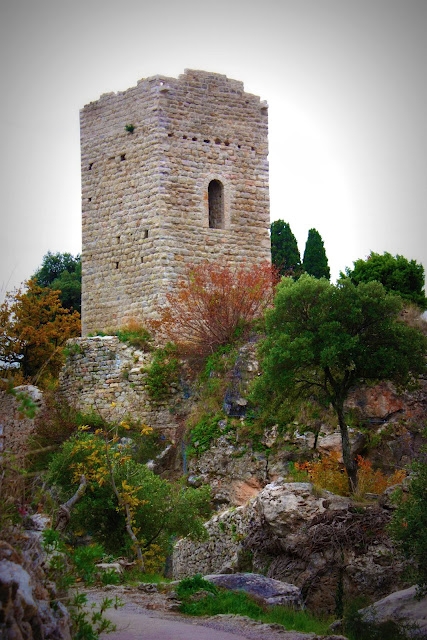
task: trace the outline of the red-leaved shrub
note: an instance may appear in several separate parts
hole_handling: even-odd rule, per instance
[[[272,302],[273,292],[273,277],[271,264],[267,262],[255,266],[241,265],[233,268],[217,262],[204,262],[189,266],[184,277],[179,281],[172,292],[167,295],[167,305],[159,311],[159,319],[151,322],[151,326],[159,339],[176,343],[182,352],[203,357],[222,345],[228,344],[248,330],[253,321],[261,317],[267,306]]]

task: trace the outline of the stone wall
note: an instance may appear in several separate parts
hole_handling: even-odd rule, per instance
[[[114,335],[104,337],[78,338],[70,339],[67,343],[67,355],[66,362],[61,372],[59,386],[64,396],[73,407],[84,413],[94,411],[109,421],[119,421],[126,417],[148,425],[154,428],[170,429],[175,430],[178,425],[176,415],[183,400],[177,386],[170,386],[170,396],[165,403],[154,404],[150,401],[146,388],[146,373],[142,370],[151,363],[151,354],[137,349],[122,342]]]
[[[173,573],[174,579],[180,579],[200,573],[204,575],[219,573],[233,573],[250,568],[245,566],[246,552],[242,545],[242,541],[247,531],[250,514],[250,509],[246,506],[229,509],[212,517],[205,525],[208,535],[208,540],[200,542],[194,542],[188,539],[180,539],[174,547],[173,558]]]
[[[43,397],[42,393],[38,388],[31,385],[22,385],[14,389],[14,395],[3,390],[0,390],[0,458],[3,451],[9,452],[15,455],[24,454],[27,450],[27,442],[29,438],[35,430],[35,423],[34,419],[25,415],[22,410],[22,398],[26,396],[30,398],[37,408],[41,408],[43,401]]]
[[[160,76],[140,80],[137,85],[123,92],[106,94],[81,110],[82,230],[83,240],[82,263],[82,335],[121,326],[131,319],[140,321],[154,314],[156,306],[161,305],[167,292],[189,263],[220,258],[231,265],[246,263],[250,266],[270,259],[268,163],[268,107],[259,97],[246,93],[242,83],[214,73],[187,70],[178,79]],[[219,188],[210,203],[209,186],[212,182]],[[133,132],[126,130],[126,125],[132,125]]]

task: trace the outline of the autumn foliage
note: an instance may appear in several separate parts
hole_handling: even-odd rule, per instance
[[[185,275],[177,284],[173,291],[167,295],[167,304],[160,312],[160,318],[150,325],[160,339],[175,342],[184,353],[203,356],[213,352],[220,346],[230,343],[239,335],[244,334],[254,320],[261,317],[267,306],[271,303],[273,294],[271,265],[267,262],[256,266],[241,265],[233,268],[220,263],[205,262],[189,266]]]
[[[0,307],[0,360],[8,365],[8,372],[19,370],[25,380],[41,386],[51,378],[57,376],[62,365],[62,351],[67,339],[80,335],[80,316],[78,312],[67,309],[62,306],[59,296],[60,292],[49,288],[40,287],[34,280],[29,280],[26,284],[24,290],[20,289],[12,294],[7,294],[6,298]]]
[[[308,478],[312,483],[320,488],[328,490],[339,495],[348,495],[348,478],[344,467],[340,460],[339,454],[333,452],[330,456],[326,456],[317,461],[312,462],[296,463],[295,468],[300,472],[305,472]],[[401,483],[407,473],[403,470],[397,470],[390,476],[385,475],[381,470],[373,470],[371,461],[357,455],[358,477],[357,492],[356,497],[362,498],[368,493],[379,494],[383,493],[387,487]]]

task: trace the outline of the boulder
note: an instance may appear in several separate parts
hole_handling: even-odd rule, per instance
[[[299,527],[317,515],[329,510],[348,510],[350,500],[325,491],[320,494],[316,494],[311,483],[307,482],[285,482],[280,479],[265,486],[254,501],[254,509],[262,520],[266,523],[273,534],[281,538],[287,537],[288,542],[293,534],[299,535]]]
[[[272,606],[277,605],[284,605],[293,607],[297,609],[302,609],[303,603],[300,589],[294,585],[286,583],[257,574],[253,573],[234,573],[236,574],[207,575],[203,577],[217,586],[234,591],[243,591],[254,597],[263,604]]]
[[[56,607],[52,607],[49,601],[49,595],[43,585],[35,575],[31,575],[23,566],[15,551],[8,544],[2,543],[3,557],[0,561],[0,588],[1,604],[0,627],[0,638],[19,640],[37,640],[42,638],[60,640],[71,640],[69,614],[58,602]]]
[[[365,608],[360,611],[364,619],[368,622],[375,622],[379,623],[384,621],[391,620],[397,623],[410,626],[415,624],[416,628],[413,633],[414,637],[427,637],[427,595],[419,600],[416,596],[416,587],[413,586],[406,589],[395,592]]]

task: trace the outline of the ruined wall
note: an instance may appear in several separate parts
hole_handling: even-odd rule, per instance
[[[270,259],[268,169],[268,128],[267,105],[256,96],[244,92],[243,84],[219,74],[187,70],[178,79],[157,76],[139,81],[137,85],[123,92],[106,94],[81,110],[82,231],[83,235],[82,269],[82,307],[83,335],[102,329],[116,328],[132,318],[140,320],[153,315],[156,305],[161,304],[167,291],[189,262],[221,258],[230,264],[246,262],[251,265]],[[219,190],[209,202],[209,185],[213,183]],[[133,125],[133,133],[126,130],[126,125]]]
[[[38,388],[32,385],[22,385],[14,388],[15,396],[0,389],[0,458],[3,451],[9,452],[15,455],[24,454],[27,450],[27,443],[28,439],[33,433],[35,429],[35,423],[34,418],[29,417],[22,412],[22,398],[26,396],[31,399],[37,409],[43,406],[43,394]]]
[[[114,335],[105,337],[75,338],[67,341],[67,358],[60,375],[59,388],[69,404],[83,413],[96,412],[108,421],[117,422],[125,418],[147,424],[151,427],[174,431],[178,425],[175,414],[182,402],[182,397],[176,385],[170,387],[170,396],[164,404],[151,404],[146,388],[144,368],[151,364],[151,355],[119,341]]]

